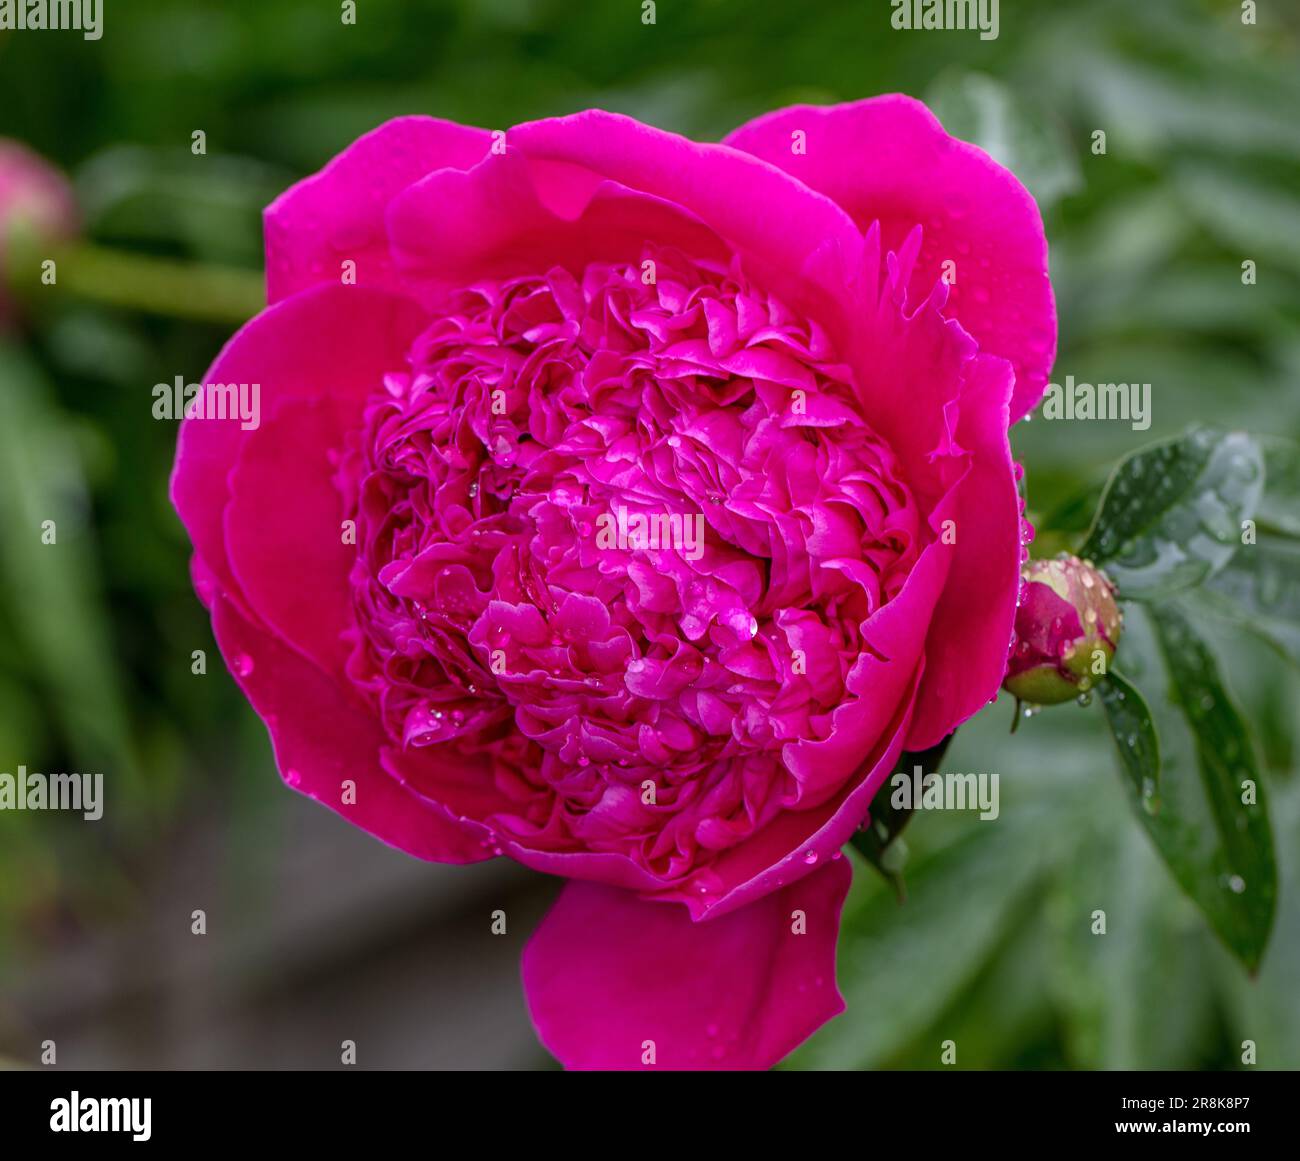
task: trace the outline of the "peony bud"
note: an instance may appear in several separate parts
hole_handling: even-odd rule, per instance
[[[1073,556],[1065,555],[1056,558],[1029,561],[1021,571],[1025,584],[1015,623],[1016,640],[1002,687],[1021,701],[1037,706],[1061,703],[1087,692],[1107,671],[1120,636],[1122,619],[1111,582],[1098,568]]]
[[[13,140],[0,138],[0,326],[11,311],[3,291],[4,286],[15,274],[6,268],[11,255],[20,247],[25,253],[49,243],[66,240],[76,232],[78,219],[76,204],[69,184],[60,172],[25,146]]]

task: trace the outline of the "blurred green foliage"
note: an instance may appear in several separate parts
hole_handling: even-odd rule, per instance
[[[22,139],[73,173],[90,235],[101,246],[254,270],[260,265],[260,209],[283,188],[385,118],[417,111],[494,128],[598,105],[696,136],[717,137],[746,118],[793,101],[830,102],[897,90],[928,98],[951,130],[982,143],[1021,174],[1044,208],[1061,320],[1057,380],[1151,382],[1154,424],[1141,434],[1118,422],[1020,424],[1012,440],[1027,469],[1031,519],[1071,510],[1126,452],[1197,422],[1290,436],[1300,430],[1300,17],[1294,6],[1260,2],[1258,26],[1242,27],[1237,2],[1200,0],[1001,1],[1001,35],[893,32],[886,0],[825,0],[814,5],[661,0],[653,27],[642,24],[640,0],[360,0],[357,26],[343,27],[333,0],[115,0],[98,43],[70,33],[0,33],[0,135]],[[1242,1039],[1256,1040],[1261,1066],[1300,1068],[1300,783],[1293,775],[1296,677],[1282,658],[1227,621],[1213,628],[1240,705],[1255,729],[1270,794],[1283,882],[1273,944],[1253,982],[1218,948],[1129,815],[1099,707],[1045,713],[1010,738],[1006,698],[960,732],[943,768],[1002,774],[1002,819],[989,827],[970,815],[920,817],[909,827],[908,902],[900,908],[884,881],[860,868],[847,911],[840,972],[850,1010],[795,1055],[796,1066],[937,1067],[942,1040],[958,1041],[958,1067],[1237,1067]],[[10,338],[0,357],[0,769],[103,769],[119,808],[93,829],[58,818],[0,818],[0,974],[34,962],[68,924],[108,922],[132,907],[135,883],[162,872],[184,819],[217,811],[240,851],[276,781],[264,736],[219,666],[206,617],[189,589],[186,540],[165,498],[175,427],[149,418],[153,383],[199,376],[229,333],[217,326],[88,305],[64,295],[39,308],[21,345]],[[40,563],[33,520],[59,519],[62,568]],[[1084,501],[1056,526],[1081,530],[1093,504]],[[209,675],[191,675],[191,650],[209,650]],[[1088,933],[1094,909],[1110,916],[1105,939]],[[190,155],[193,130],[206,131],[209,156]],[[1140,680],[1140,650],[1132,645],[1120,660]],[[1242,285],[1241,262],[1257,262],[1258,285]],[[1054,551],[1065,534],[1045,531],[1037,550]],[[1090,150],[1096,129],[1107,133],[1105,156]]]

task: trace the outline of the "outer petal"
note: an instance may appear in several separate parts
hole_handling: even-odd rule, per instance
[[[386,741],[374,714],[348,700],[339,685],[311,664],[247,622],[226,598],[215,594],[212,608],[214,629],[221,651],[244,693],[266,723],[284,781],[385,842],[415,856],[433,861],[469,863],[490,857],[483,844],[436,805],[416,795],[380,767],[379,754]],[[345,779],[355,781],[355,802],[344,803]]]
[[[351,408],[359,415],[364,399],[382,380],[383,374],[403,367],[410,343],[425,324],[418,307],[412,301],[363,287],[334,285],[313,288],[262,313],[243,327],[229,342],[205,376],[204,383],[258,383],[262,414],[272,415],[287,398],[330,398],[342,414]],[[243,599],[227,560],[222,517],[230,496],[228,476],[250,434],[235,420],[189,418],[182,422],[171,483],[171,498],[198,554],[220,584],[242,607]]]
[[[739,249],[758,261],[760,281],[765,273],[787,279],[798,274],[841,297],[859,272],[860,242],[838,205],[788,180],[782,173],[723,146],[697,143],[606,111],[593,111],[520,125],[508,137],[529,157],[575,166],[664,198],[689,210]],[[779,284],[788,295],[787,282]]]
[[[268,299],[272,304],[311,285],[339,281],[342,260],[356,261],[357,284],[401,289],[401,280],[394,272],[385,234],[384,217],[388,202],[403,189],[431,172],[443,168],[466,169],[480,161],[490,150],[492,139],[490,132],[424,116],[408,116],[391,120],[356,140],[317,173],[293,186],[268,207],[264,214]]]
[[[1041,396],[1056,352],[1056,314],[1048,272],[1046,241],[1037,205],[1015,176],[973,145],[951,138],[923,103],[895,94],[831,107],[796,106],[773,112],[735,130],[726,141],[792,173],[807,185],[835,199],[865,231],[874,220],[881,223],[885,248],[899,250],[908,232],[919,223],[924,229],[922,249],[910,282],[910,302],[920,302],[939,279],[944,262],[951,259],[957,268],[946,311],[979,341],[982,350],[1007,358],[1016,370],[1016,390],[1009,414],[1013,422],[1031,410]],[[803,152],[792,149],[792,133],[805,133]]]
[[[697,143],[609,112],[590,110],[575,115],[523,124],[508,131],[506,154],[491,156],[465,175],[447,171],[423,180],[394,201],[388,227],[400,267],[415,280],[463,279],[470,271],[500,273],[503,260],[522,254],[535,268],[539,259],[562,265],[584,261],[598,252],[602,258],[638,258],[646,241],[679,243],[685,227],[678,221],[665,237],[667,215],[690,218],[697,242],[701,223],[745,259],[747,269],[758,281],[781,287],[787,306],[823,321],[832,333],[846,328],[855,311],[853,291],[861,270],[862,237],[843,208],[769,164],[727,146]]]
[[[267,626],[325,670],[341,675],[349,650],[341,635],[353,622],[347,577],[356,550],[343,544],[341,496],[333,484],[332,453],[342,446],[343,436],[330,399],[288,400],[245,441],[241,456],[230,476],[231,497],[224,514],[225,540],[231,566],[247,604]]]
[[[951,557],[948,581],[936,607],[926,639],[926,668],[907,742],[908,749],[923,749],[935,744],[995,697],[1005,671],[1015,617],[1021,555],[1021,510],[1007,435],[1007,408],[1012,386],[1011,371],[1003,359],[980,355],[968,363],[955,440],[971,454],[968,470],[932,517],[932,524],[951,520],[956,539],[950,546],[932,545],[930,551],[946,548]]]
[[[700,221],[671,202],[629,188],[578,167],[531,162],[516,148],[492,155],[469,171],[442,170],[416,183],[394,199],[388,218],[389,233],[397,265],[424,302],[435,303],[446,292],[488,277],[500,278],[562,266],[577,274],[590,261],[638,261],[648,241],[669,245],[725,265],[731,256],[728,247]]]
[[[703,923],[692,923],[681,907],[640,901],[632,893],[602,885],[570,882],[529,943],[523,957],[524,989],[541,1041],[568,1067],[583,1069],[642,1069],[647,1040],[654,1043],[655,1067],[671,1069],[759,1069],[771,1067],[845,1006],[834,981],[839,916],[852,875],[847,860],[839,857],[816,873],[733,914]]]

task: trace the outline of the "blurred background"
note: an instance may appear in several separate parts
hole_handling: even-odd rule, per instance
[[[197,379],[260,294],[260,211],[277,194],[385,118],[418,111],[492,128],[598,105],[707,140],[772,107],[901,91],[927,99],[951,132],[982,144],[1025,180],[1045,212],[1062,329],[1055,380],[1151,382],[1153,426],[1140,434],[1124,422],[1021,423],[1013,433],[1043,554],[1068,543],[1078,507],[1124,453],[1197,422],[1290,436],[1300,433],[1300,8],[1260,0],[1257,25],[1244,27],[1236,0],[1001,1],[999,34],[893,31],[888,0],[819,0],[815,5],[663,0],[646,26],[640,0],[359,0],[356,26],[343,26],[335,0],[113,0],[99,42],[72,32],[0,32],[0,136],[19,140],[70,173],[95,261],[51,287],[14,275],[25,308],[0,337],[0,770],[103,771],[109,809],[97,824],[53,813],[0,812],[0,1056],[6,1066],[35,1066],[48,1039],[65,1067],[337,1067],[342,1039],[356,1040],[360,1067],[551,1068],[529,1027],[518,983],[518,952],[558,885],[514,866],[432,867],[389,849],[281,786],[264,730],[225,672],[187,574],[188,543],[165,496],[176,426],[150,417],[154,383]],[[1220,949],[1129,815],[1099,708],[1064,707],[1025,722],[1013,738],[1006,696],[957,734],[944,768],[1000,774],[1002,818],[924,814],[908,828],[907,903],[860,863],[841,941],[840,981],[850,1009],[794,1055],[787,1067],[938,1067],[941,1040],[956,1039],[961,1068],[1236,1068],[1249,1038],[1263,1067],[1300,1069],[1300,782],[1294,772],[1297,680],[1285,660],[1230,625],[1209,626],[1265,767],[1283,883],[1273,942],[1254,981]],[[41,520],[58,520],[58,554],[38,545]],[[1107,910],[1109,936],[1090,936],[1087,916]],[[508,912],[508,935],[489,933],[495,908]],[[208,673],[191,673],[194,649],[208,651]],[[191,912],[202,908],[208,934],[191,935]],[[1257,284],[1242,286],[1241,263],[1257,262]],[[190,152],[195,130],[206,133],[207,155]]]

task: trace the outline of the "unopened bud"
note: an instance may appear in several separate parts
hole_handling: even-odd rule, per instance
[[[1015,623],[1016,642],[1012,649],[1003,688],[1020,700],[1035,706],[1057,704],[1085,694],[1108,670],[1120,636],[1122,620],[1112,584],[1100,569],[1073,556],[1063,555],[1057,558],[1027,562],[1022,571],[1024,585]]]

